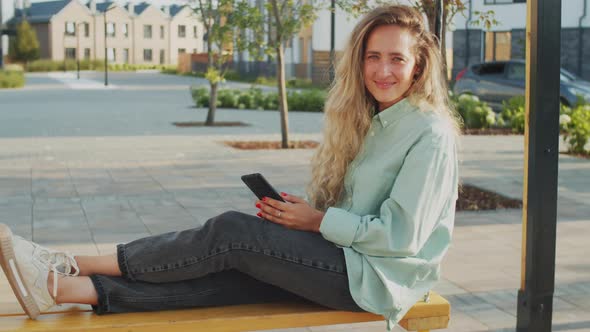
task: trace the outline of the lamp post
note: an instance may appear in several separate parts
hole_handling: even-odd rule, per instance
[[[104,12],[104,34],[105,54],[105,65],[104,63],[105,71],[105,86],[108,86],[108,58],[107,39],[107,11],[110,9],[107,7]]]
[[[3,26],[3,9],[2,11],[3,2],[4,1],[0,0],[0,69],[4,68],[3,67],[3,42],[2,38],[3,34],[2,32]]]
[[[107,37],[107,12],[110,10],[114,9],[116,7],[110,7],[110,6],[105,8],[104,13],[104,35],[105,53],[105,57],[104,61],[105,61],[104,65],[105,69],[105,86],[108,86],[108,58]],[[111,3],[111,5],[113,4],[115,3]]]
[[[76,25],[76,30],[77,44],[76,51],[77,71],[77,78],[79,81],[80,77],[80,54],[79,56],[80,50],[80,32],[79,28],[82,23],[83,25],[83,22],[78,22]]]

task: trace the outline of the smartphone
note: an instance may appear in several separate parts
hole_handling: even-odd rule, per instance
[[[258,199],[262,199],[264,197],[268,197],[279,201],[286,202],[279,194],[260,173],[255,173],[253,174],[248,174],[241,177],[242,180],[258,198]]]

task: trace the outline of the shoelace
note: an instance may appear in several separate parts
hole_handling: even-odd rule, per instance
[[[69,276],[74,276],[74,277],[79,275],[79,268],[76,261],[72,255],[66,252],[62,252],[52,251],[46,249],[42,249],[38,247],[40,251],[38,256],[41,263],[49,267],[50,270],[53,274],[53,293],[54,301],[57,297],[58,275]],[[75,272],[71,271],[75,270]]]

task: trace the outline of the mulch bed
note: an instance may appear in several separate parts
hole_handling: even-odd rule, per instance
[[[211,126],[205,126],[205,122],[173,122],[173,124],[177,127],[234,127],[249,126],[251,125],[246,123],[240,122],[223,122],[219,121],[221,122],[216,122]]]
[[[460,187],[459,192],[459,199],[457,200],[456,209],[458,211],[470,211],[493,210],[499,209],[520,208],[522,207],[522,200],[513,199],[500,195],[496,193],[465,184]]]
[[[228,146],[239,149],[248,150],[275,149],[281,149],[281,141],[224,141],[223,143]],[[316,148],[319,144],[318,142],[309,140],[304,141],[289,141],[289,149],[311,149]]]
[[[478,129],[464,128],[463,130],[463,134],[466,135],[494,135],[492,136],[501,135],[522,135],[520,134],[514,133],[511,128],[488,128]]]
[[[571,156],[586,159],[590,159],[590,154],[578,154],[566,152],[560,152],[560,154],[568,155]]]
[[[522,201],[506,197],[493,192],[478,188],[474,186],[465,184],[460,187],[458,200],[456,206],[457,211],[474,211],[519,208],[522,208]],[[277,141],[224,141],[223,143],[228,146],[239,149],[249,150],[270,149],[281,149],[281,142]],[[305,149],[316,148],[319,144],[317,141],[290,141],[290,149]]]

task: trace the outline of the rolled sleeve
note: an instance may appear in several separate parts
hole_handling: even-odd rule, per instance
[[[361,217],[352,213],[346,211],[340,208],[330,207],[325,214],[320,225],[320,232],[325,239],[342,246],[347,247],[351,246],[358,228],[361,223]]]

